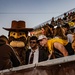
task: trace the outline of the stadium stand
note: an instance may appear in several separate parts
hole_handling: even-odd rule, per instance
[[[14,68],[12,68],[0,71],[0,75],[31,75],[29,74],[34,75],[75,75],[75,55],[71,55],[73,56],[68,56],[56,59],[54,59],[38,63],[34,64],[25,65]],[[33,31],[35,32],[35,35],[40,34],[41,34],[41,30],[40,32],[41,27],[45,26],[47,24],[55,26],[60,26],[65,24],[63,23],[67,23],[71,26],[69,27],[74,27],[75,25],[75,8],[73,9],[72,9],[66,12],[65,13],[58,16],[54,18],[55,17],[51,17],[53,18],[41,24],[36,26]]]

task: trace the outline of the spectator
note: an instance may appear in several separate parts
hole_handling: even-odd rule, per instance
[[[14,67],[16,67],[20,65],[20,63],[13,50],[13,48],[6,44],[6,42],[2,39],[0,37],[0,70],[8,69]]]
[[[75,53],[75,33],[73,33],[72,42],[72,44],[71,44],[73,51],[74,49],[74,55]],[[74,32],[74,29],[73,30]]]
[[[74,51],[74,55],[75,53],[75,38],[72,42],[72,48]]]
[[[52,25],[47,23],[46,25],[45,25],[41,28],[42,32],[42,34],[48,37],[49,38],[53,38],[53,27],[55,26]]]
[[[67,34],[68,42],[72,43],[73,39],[73,36],[75,32],[75,27],[70,27],[71,33]]]
[[[51,20],[51,25],[55,26],[55,24],[56,26],[55,21],[53,16]]]
[[[66,21],[67,19],[67,14],[65,12],[64,15],[63,20]]]
[[[40,49],[38,45],[38,38],[36,36],[32,36],[31,38],[30,36],[30,45],[31,49],[28,49],[26,53],[26,64],[33,64],[43,61],[47,60],[48,58],[48,57],[45,53],[45,51]],[[32,63],[31,62],[31,58],[33,57]],[[34,52],[34,57],[32,56],[33,54]]]
[[[5,40],[7,45],[8,43],[8,39],[5,35],[1,35],[0,38],[4,40],[4,42]]]
[[[60,42],[61,43],[62,43],[68,52],[69,55],[75,54],[74,53],[71,47],[71,43],[68,42],[67,37],[64,33],[62,28],[61,27],[57,27],[56,29],[55,38],[58,38]],[[61,53],[59,51],[55,49],[56,54],[57,53]],[[61,39],[63,40],[60,40]]]
[[[45,41],[48,39],[45,35],[41,35],[38,37],[38,41],[40,49],[45,51],[45,52],[48,57],[49,60],[50,58],[50,54],[47,46],[46,48],[44,45]]]
[[[66,24],[62,25],[62,28],[65,34],[66,35],[70,33],[71,33],[69,24],[68,23],[64,23]]]
[[[54,48],[58,49],[63,55],[63,56],[67,56],[68,54],[68,53],[65,48],[64,45],[65,43],[66,42],[59,38],[54,38],[49,40],[45,39],[44,38],[45,43],[44,41],[43,46],[48,47],[50,54],[51,57],[51,54],[54,59],[53,55],[54,56],[55,56],[54,53]],[[40,34],[39,38],[41,36]]]

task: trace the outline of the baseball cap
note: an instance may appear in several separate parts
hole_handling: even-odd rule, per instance
[[[40,35],[38,38],[38,40],[41,40],[45,38],[47,39],[48,38],[44,35]]]

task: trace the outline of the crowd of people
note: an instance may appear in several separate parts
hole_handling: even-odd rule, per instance
[[[69,23],[64,23],[65,24],[63,25],[60,24],[61,23],[63,24],[62,22],[59,22],[59,24],[60,25],[55,24],[55,22],[53,20],[55,18],[52,18],[52,21],[51,24],[48,24],[48,22],[45,26],[41,27],[41,30],[39,35],[34,35],[28,36],[28,31],[34,30],[31,28],[25,28],[25,22],[23,21],[12,21],[12,25],[11,28],[4,28],[4,29],[9,31],[8,39],[5,35],[1,35],[0,38],[0,70],[8,69],[14,67],[20,66],[23,65],[32,64],[36,64],[36,63],[48,60],[52,60],[53,59],[67,56],[72,55],[74,55],[75,53],[75,28],[70,28],[70,24],[72,23],[68,22],[70,19],[71,18],[75,23],[74,17],[71,17],[75,14],[74,12],[67,15],[70,15],[67,17],[65,13],[64,16],[63,20]]]
[[[13,48],[13,47],[10,46],[9,41],[7,37],[3,35],[0,36],[0,50],[1,48],[0,53],[0,64],[1,62],[0,66],[0,70],[9,68],[16,67],[21,65],[34,64],[39,62],[53,59],[67,56],[72,55],[74,55],[75,51],[75,34],[73,31],[71,34],[71,30],[74,31],[74,28],[73,30],[71,29],[72,30],[69,29],[68,31],[67,26],[69,24],[65,24],[65,25],[61,27],[59,26],[55,28],[51,27],[54,29],[52,29],[53,31],[52,30],[53,34],[49,37],[48,35],[48,37],[44,34],[39,35],[38,37],[34,35],[29,37],[28,44],[27,48],[24,49],[26,49],[25,51],[25,55],[24,55],[25,57],[24,62],[25,60],[24,64],[21,64],[21,62],[17,56]],[[69,34],[69,31],[71,35],[72,33],[71,41],[69,41],[69,37],[66,36]]]

